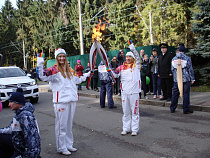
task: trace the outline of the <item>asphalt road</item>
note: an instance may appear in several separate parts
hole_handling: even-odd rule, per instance
[[[140,130],[138,136],[134,137],[130,135],[122,136],[120,135],[122,128],[122,110],[120,102],[114,102],[118,109],[108,109],[107,107],[102,109],[99,106],[99,99],[97,98],[80,97],[80,99],[77,103],[77,107],[74,119],[73,132],[75,141],[74,146],[79,150],[68,157],[75,158],[153,158],[210,158],[210,113],[196,111],[192,114],[184,115],[181,109],[178,109],[176,113],[170,113],[168,107],[161,107],[146,105],[140,105]],[[54,125],[54,114],[52,100],[52,93],[47,92],[40,93],[40,99],[38,103],[34,105],[36,109],[35,113],[40,129],[42,149],[41,154],[42,158],[54,158],[67,157],[57,153],[55,144]],[[10,123],[14,114],[9,108],[4,108],[0,114],[0,128],[5,127]]]

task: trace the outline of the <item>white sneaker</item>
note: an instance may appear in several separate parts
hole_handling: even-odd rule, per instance
[[[131,136],[137,136],[137,132],[132,131]]]
[[[59,154],[66,155],[66,156],[71,155],[71,152],[67,150],[68,151],[59,152]]]
[[[78,149],[72,147],[67,149],[72,152],[76,152],[77,150]]]
[[[123,131],[122,130],[121,135],[127,135],[129,133],[125,131]]]
[[[154,94],[153,99],[156,99],[157,97],[157,95],[155,95]]]
[[[145,99],[148,99],[147,95],[146,97],[145,95]]]

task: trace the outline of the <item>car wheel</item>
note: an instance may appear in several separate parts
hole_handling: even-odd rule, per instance
[[[32,103],[37,103],[39,98],[39,97],[35,98],[31,98],[30,101]]]

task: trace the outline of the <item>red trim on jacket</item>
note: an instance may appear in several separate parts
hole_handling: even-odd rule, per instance
[[[137,109],[138,105],[138,100],[136,100],[135,105],[134,114],[137,114],[137,111],[138,107]]]
[[[58,103],[59,92],[58,90],[57,93],[57,101]]]

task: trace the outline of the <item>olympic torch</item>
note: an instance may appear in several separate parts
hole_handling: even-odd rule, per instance
[[[93,38],[93,43],[90,50],[89,59],[91,75],[94,75],[93,74],[94,67],[96,62],[97,55],[98,53],[100,57],[105,65],[107,69],[107,71],[113,79],[115,83],[116,82],[111,70],[109,66],[109,64],[106,52],[102,45],[101,45],[100,41],[102,40],[101,35],[102,37],[102,32],[100,31],[105,29],[105,25],[104,23],[101,27],[101,21],[99,18],[100,23],[96,25],[93,29],[92,40]],[[91,77],[91,76],[90,76],[88,80],[87,86],[89,89],[89,85]],[[106,20],[105,18],[102,19]]]

